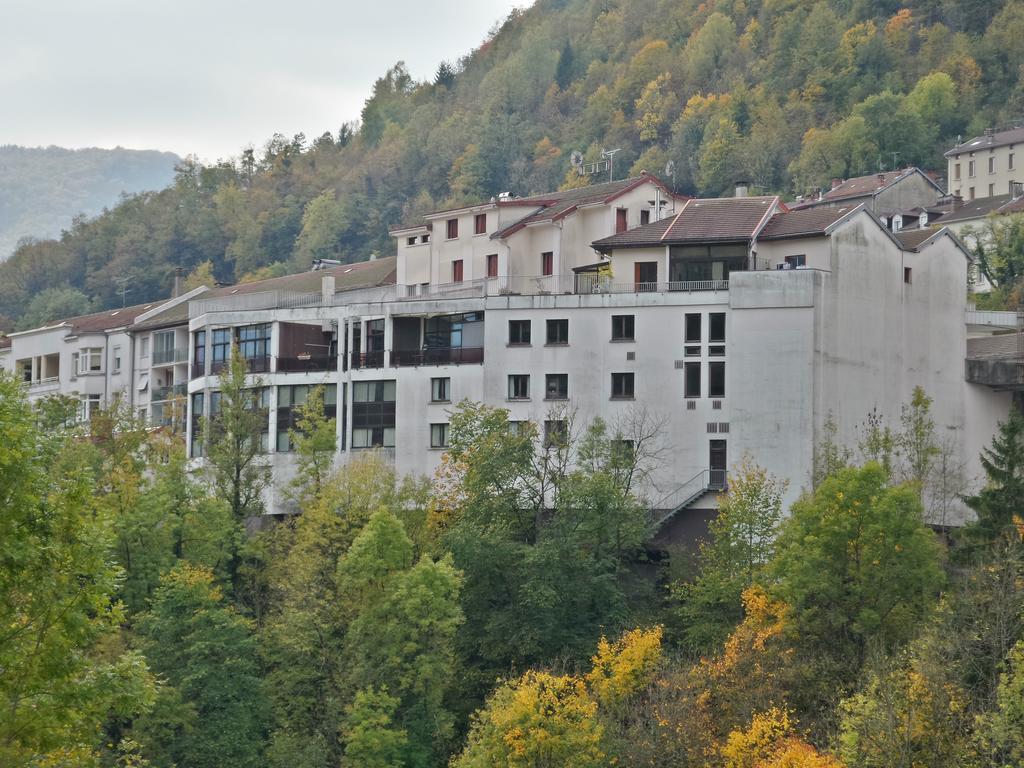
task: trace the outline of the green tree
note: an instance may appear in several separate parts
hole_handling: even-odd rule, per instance
[[[342,257],[341,248],[343,236],[348,225],[344,206],[339,202],[333,189],[328,189],[310,201],[306,206],[302,216],[302,229],[295,243],[293,261],[297,267],[308,269],[311,262],[316,259],[338,259]]]
[[[555,71],[555,81],[561,90],[566,90],[572,82],[575,72],[575,54],[571,42],[567,39],[564,43],[558,58]]]
[[[977,227],[963,233],[971,244],[972,254],[986,278],[1006,295],[1019,286],[1024,275],[1024,214],[1012,214],[1005,216],[993,217]]]
[[[1001,423],[990,447],[983,449],[981,461],[987,480],[984,488],[966,500],[967,505],[977,514],[977,520],[969,524],[963,531],[963,537],[969,551],[990,546],[1010,532],[1014,534],[1015,517],[1019,519],[1024,509],[1024,417],[1016,408],[1012,408],[1007,420]]]
[[[290,494],[298,502],[301,510],[319,496],[330,472],[337,449],[337,423],[335,418],[327,418],[325,410],[325,391],[323,386],[317,386],[310,390],[305,401],[297,407],[296,428],[289,430],[289,439],[295,450],[297,461],[297,473],[291,484]]]
[[[906,486],[890,486],[886,471],[875,463],[843,470],[822,482],[815,491],[792,505],[791,516],[782,524],[775,556],[768,570],[775,594],[793,608],[796,637],[800,645],[836,663],[841,680],[849,680],[863,660],[870,641],[891,648],[910,639],[916,624],[933,604],[942,579],[939,546],[930,530],[922,523],[921,502],[914,489]]]
[[[150,611],[139,619],[137,627],[143,652],[154,671],[166,681],[151,712],[136,721],[133,730],[155,766],[187,765],[196,768],[212,768],[227,764],[241,768],[263,766],[263,751],[268,720],[268,710],[256,652],[256,644],[250,623],[225,602],[209,570],[181,563],[165,575],[155,593]]]
[[[99,727],[109,714],[132,716],[152,702],[152,683],[141,656],[112,648],[105,654],[98,649],[112,640],[125,614],[115,599],[121,573],[110,558],[114,540],[109,517],[94,504],[96,486],[88,454],[70,432],[41,428],[16,379],[0,371],[0,525],[0,726],[0,763],[14,766],[27,765],[31,758],[64,748],[86,754],[97,744]]]
[[[1020,641],[1007,655],[1005,669],[1000,679],[996,695],[996,707],[994,711],[985,715],[981,722],[979,740],[983,752],[991,765],[1010,766],[1024,764],[1024,641]]]
[[[400,702],[397,698],[388,695],[384,689],[377,691],[371,688],[358,691],[353,701],[346,709],[346,715],[342,730],[342,738],[346,746],[341,765],[346,768],[403,768],[407,764],[403,757],[408,746],[407,734],[403,729],[394,727],[395,712]]]
[[[17,326],[19,330],[25,330],[42,326],[55,321],[89,313],[92,307],[89,298],[79,290],[68,287],[54,287],[45,289],[34,296],[21,316]]]

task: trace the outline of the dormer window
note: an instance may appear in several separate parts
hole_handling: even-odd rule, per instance
[[[482,234],[486,234],[487,228],[487,216],[485,212],[480,214],[476,214],[474,218],[474,234],[478,235]]]
[[[410,246],[416,245],[417,241],[417,236],[407,237],[407,245]]]
[[[459,223],[457,218],[447,220],[447,239],[458,239],[458,225]]]

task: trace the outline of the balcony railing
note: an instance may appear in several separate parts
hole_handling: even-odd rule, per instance
[[[365,369],[380,368],[384,367],[384,350],[379,350],[360,353],[353,353],[351,357],[351,367],[354,369]]]
[[[246,370],[250,373],[265,373],[270,371],[270,356],[260,356],[262,357],[245,358]],[[210,366],[210,375],[218,375],[230,366],[230,360],[213,360]],[[193,366],[193,378],[203,375],[201,369],[197,375],[195,372],[195,366]]]
[[[300,355],[295,357],[277,357],[277,372],[309,372],[332,371],[337,370],[338,357],[334,356],[321,356]]]
[[[169,364],[184,363],[188,361],[188,348],[179,348],[177,349],[172,349],[154,350],[152,361],[152,365],[156,366]]]
[[[710,280],[655,282],[615,282],[610,277],[596,274],[576,274],[578,275],[516,276],[488,278],[462,282],[423,286],[419,285],[397,285],[399,298],[464,298],[521,295],[548,295],[621,294],[655,292],[659,293],[676,292],[721,291],[728,290],[728,280]]]
[[[171,400],[175,397],[185,396],[187,393],[187,384],[176,384],[174,385],[157,388],[153,389],[151,401],[156,402]]]
[[[403,366],[481,364],[484,360],[484,348],[472,347],[463,348],[430,348],[417,351],[392,351],[391,356],[391,365],[396,366]]]

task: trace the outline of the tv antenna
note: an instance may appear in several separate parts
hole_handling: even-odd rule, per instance
[[[665,164],[664,173],[671,181],[671,187],[674,192],[675,190],[675,177],[676,165],[674,160],[670,160]]]
[[[133,290],[127,287],[127,286],[131,279],[130,277],[126,276],[115,278],[115,282],[118,286],[116,293],[120,294],[122,302],[122,308],[126,307],[126,294],[131,292]]]
[[[576,168],[578,172],[582,175],[582,168],[584,164],[584,155],[578,150],[574,150],[570,156],[570,163],[572,167]]]
[[[616,152],[621,151],[620,147],[612,150],[601,150],[601,159],[595,162],[585,163],[582,153],[575,151],[570,155],[570,162],[572,166],[576,168],[579,176],[595,175],[603,172],[607,170],[609,174],[609,181],[614,180],[614,171],[613,158]]]

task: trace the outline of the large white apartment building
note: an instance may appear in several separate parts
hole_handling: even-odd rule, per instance
[[[946,153],[950,193],[967,201],[1004,195],[1019,196],[1024,176],[1021,172],[1021,164],[1024,160],[1020,151],[1024,141],[1024,127],[1017,126],[1006,130],[987,129],[983,134],[956,145]]]
[[[711,515],[727,469],[745,454],[789,482],[788,503],[810,484],[814,452],[830,420],[837,424],[837,440],[852,446],[872,410],[894,424],[916,385],[934,398],[933,414],[941,439],[955,442],[969,474],[980,475],[977,457],[1023,383],[973,367],[970,382],[965,378],[967,253],[947,229],[891,231],[864,205],[853,203],[791,211],[776,197],[675,200],[655,177],[644,177],[525,199],[506,199],[435,214],[395,230],[397,256],[231,288],[219,288],[138,314],[132,339],[137,348],[147,338],[151,357],[122,382],[151,419],[172,418],[155,392],[186,393],[188,449],[198,462],[203,454],[198,421],[217,409],[217,377],[235,344],[245,356],[267,413],[264,449],[276,476],[268,507],[275,512],[291,512],[282,490],[295,468],[287,431],[311,386],[326,385],[328,411],[337,418],[339,464],[369,449],[384,452],[400,474],[431,475],[447,445],[450,410],[463,398],[507,408],[512,422],[531,420],[545,433],[562,431],[569,414],[581,425],[598,416],[627,429],[641,419],[658,424],[665,451],[642,491],[651,505],[685,529]],[[0,360],[24,361],[22,335],[16,335]],[[152,354],[162,333],[159,365]]]

